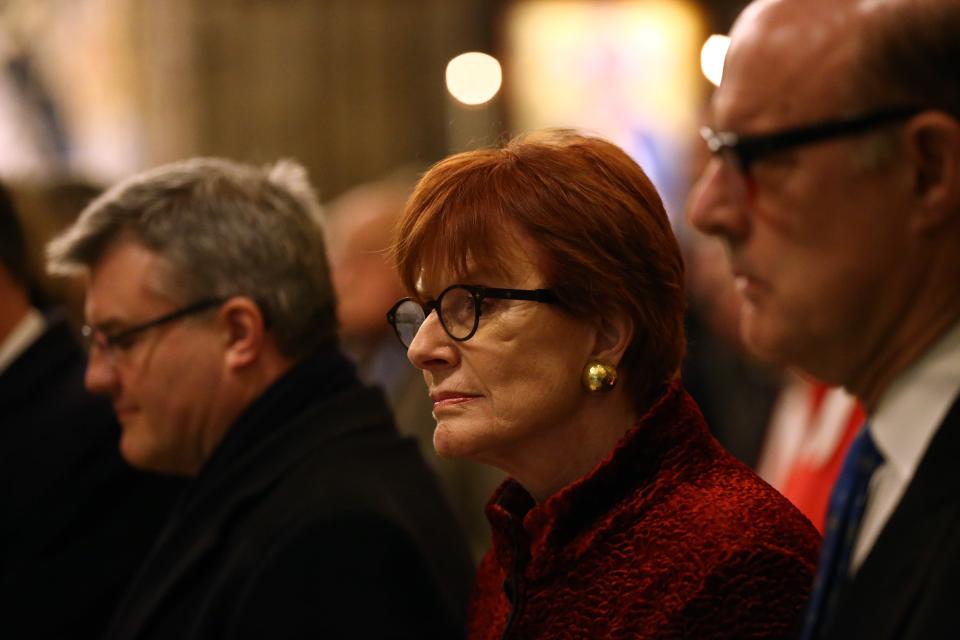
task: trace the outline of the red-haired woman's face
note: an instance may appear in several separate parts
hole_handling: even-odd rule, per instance
[[[594,345],[595,331],[591,324],[574,317],[555,304],[513,300],[485,300],[476,334],[464,342],[455,341],[444,331],[435,311],[428,316],[408,349],[409,360],[422,371],[434,404],[433,413],[437,423],[433,443],[442,457],[466,457],[503,468],[507,471],[534,463],[544,441],[575,423],[589,397],[578,381]],[[503,251],[510,251],[509,273],[496,275],[477,264],[465,278],[441,273],[423,273],[418,288],[422,297],[432,299],[453,283],[520,289],[544,288],[549,286],[535,262],[536,243],[522,234],[511,236]]]

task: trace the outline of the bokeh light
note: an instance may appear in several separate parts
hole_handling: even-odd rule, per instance
[[[730,40],[728,36],[715,34],[710,36],[704,44],[701,50],[701,69],[704,76],[715,86],[719,86],[722,78],[724,63],[725,58],[730,45]]]
[[[457,56],[450,61],[446,68],[446,86],[451,95],[460,102],[467,105],[481,105],[492,99],[500,89],[502,82],[502,73],[500,63],[492,56],[479,52],[467,52]]]

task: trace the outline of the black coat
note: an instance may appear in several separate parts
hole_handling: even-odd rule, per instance
[[[324,638],[452,638],[462,636],[473,569],[462,537],[434,479],[412,441],[398,436],[381,392],[361,386],[348,362],[332,344],[294,367],[246,410],[194,480],[106,634],[109,639]]]
[[[93,638],[101,635],[122,593],[156,537],[182,486],[182,481],[132,471],[124,462],[118,452],[119,429],[108,402],[83,391],[85,357],[62,320],[54,319],[44,334],[0,374],[0,638]]]
[[[957,627],[957,598],[955,590],[960,583],[960,399],[956,399],[932,440],[903,496],[853,580],[841,592],[835,620],[825,637],[833,639],[908,640],[936,640],[960,637]]]

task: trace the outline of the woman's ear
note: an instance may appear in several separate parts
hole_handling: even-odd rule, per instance
[[[599,318],[594,348],[591,354],[591,359],[618,367],[625,352],[633,340],[635,327],[633,320],[626,312],[619,310],[615,312],[607,314]]]
[[[257,304],[248,298],[239,296],[230,299],[219,308],[218,317],[225,346],[226,365],[231,368],[242,368],[256,361],[263,350],[265,338],[265,325],[263,315]]]

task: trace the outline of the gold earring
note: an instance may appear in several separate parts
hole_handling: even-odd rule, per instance
[[[605,392],[614,388],[618,379],[618,373],[614,366],[597,361],[592,361],[584,368],[581,381],[585,389],[591,392]]]

